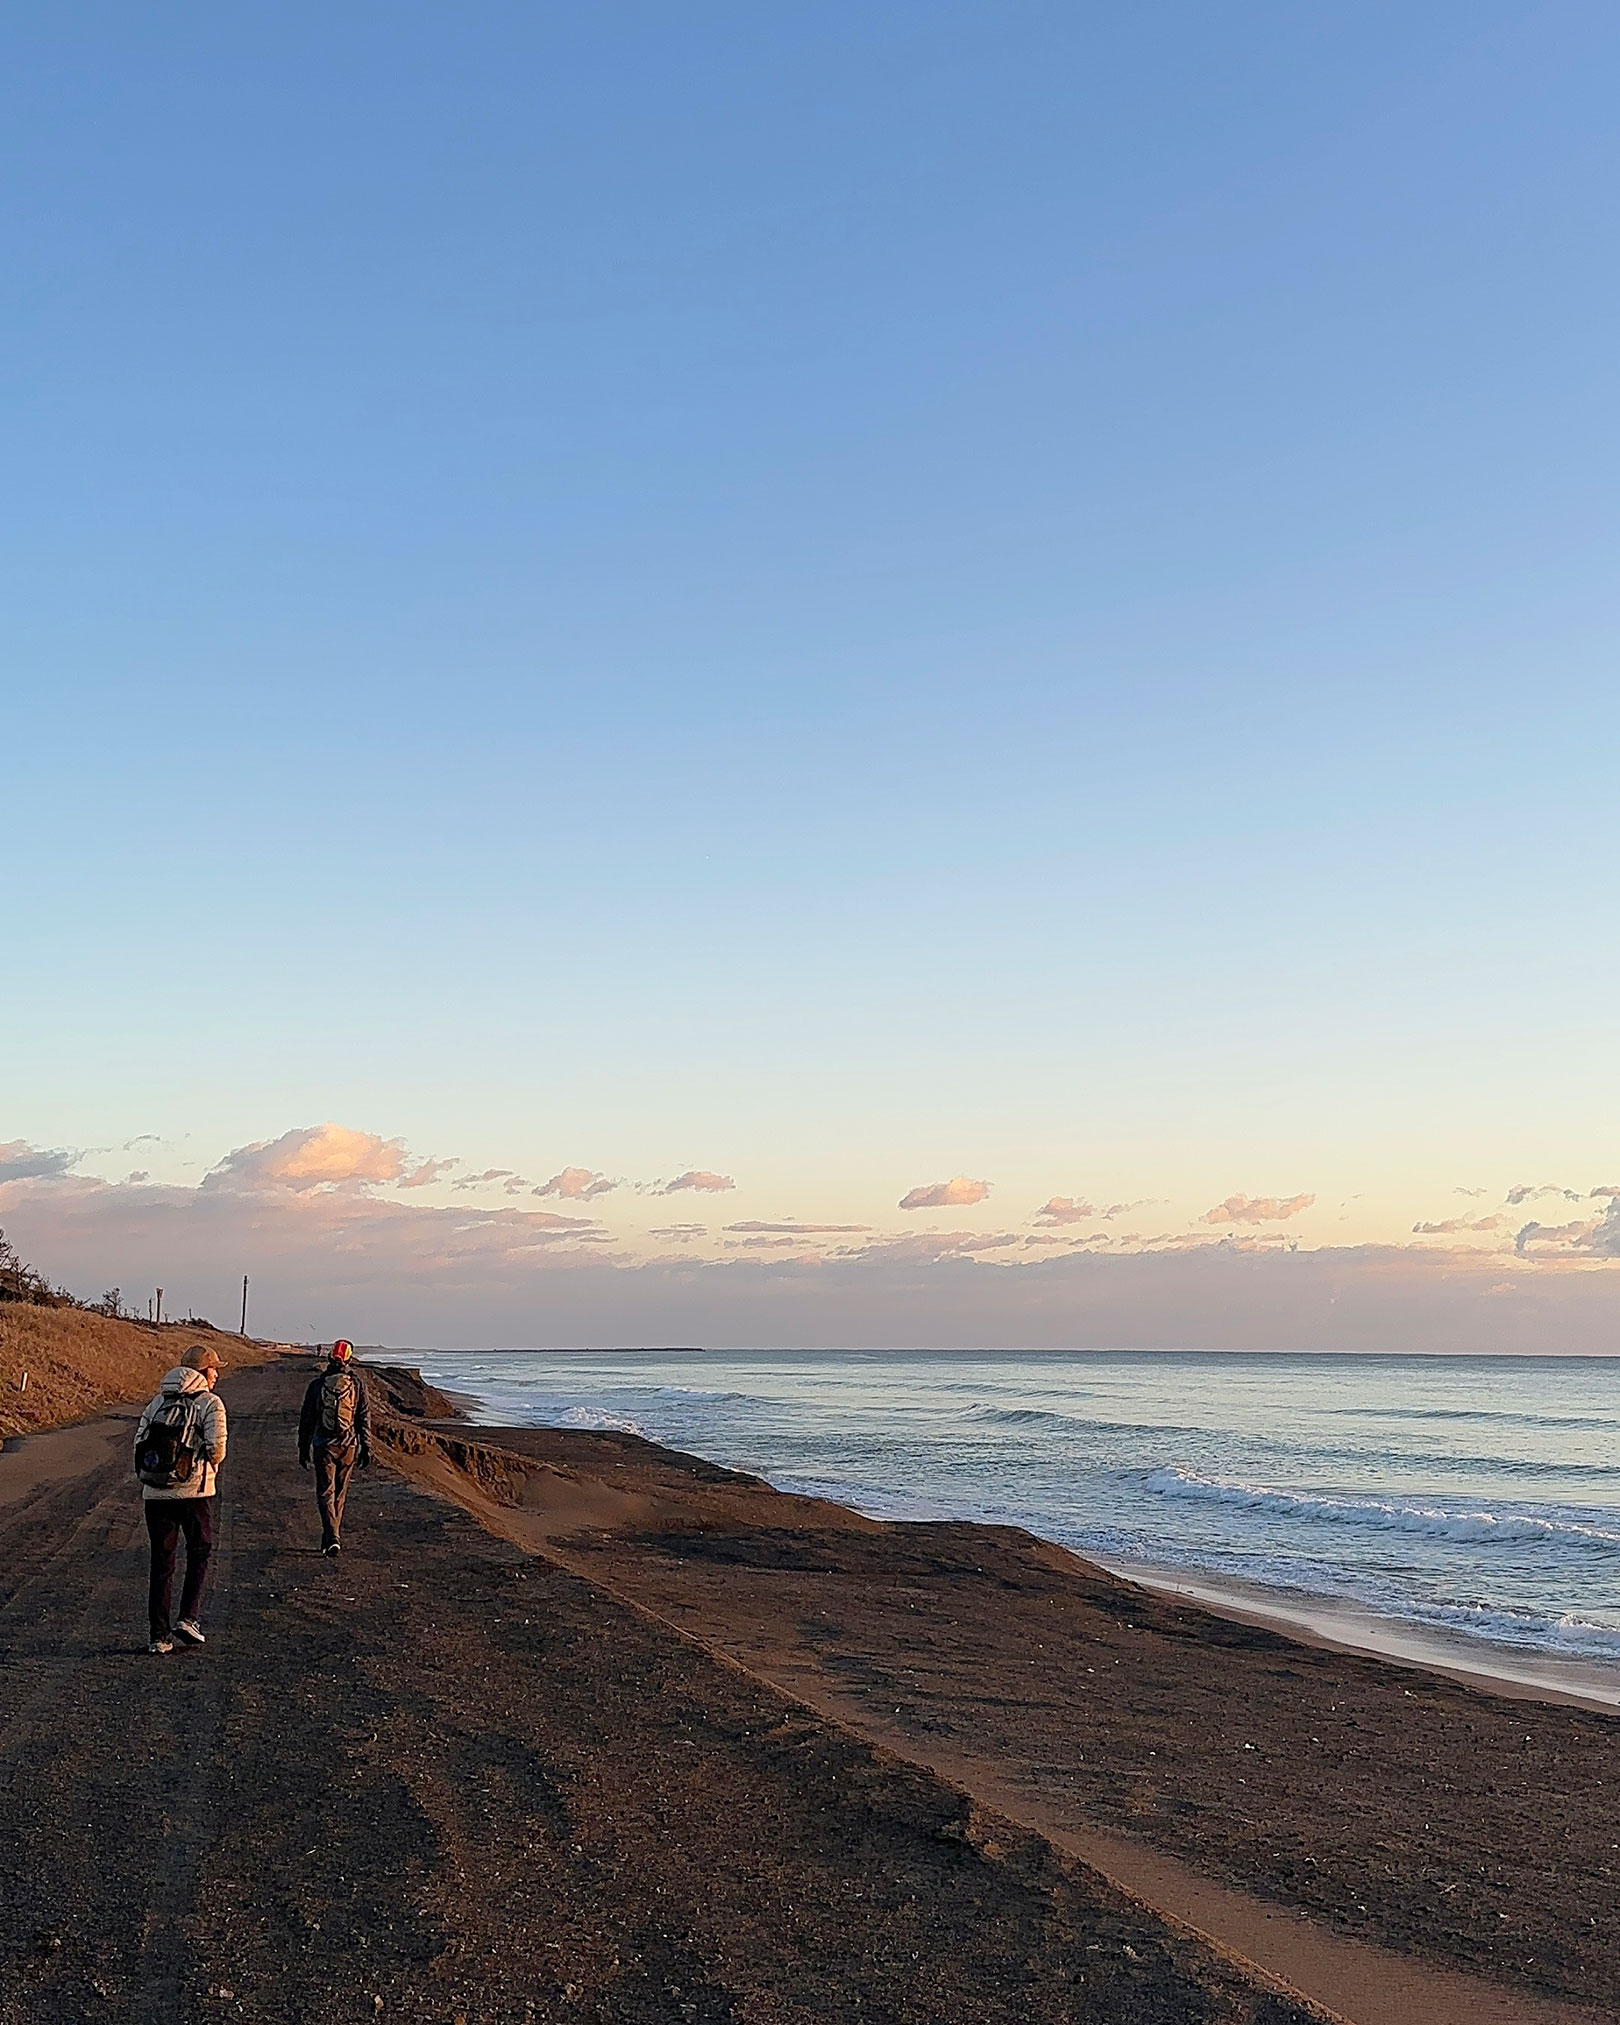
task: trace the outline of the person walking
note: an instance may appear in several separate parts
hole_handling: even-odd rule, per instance
[[[299,1422],[299,1466],[309,1468],[312,1454],[316,1473],[316,1491],[322,1526],[322,1554],[335,1555],[341,1551],[341,1532],[349,1480],[356,1463],[365,1468],[371,1463],[369,1402],[363,1381],[354,1365],[352,1343],[342,1339],[335,1342],[323,1372],[310,1382],[305,1394]]]
[[[194,1344],[164,1378],[159,1391],[139,1417],[135,1442],[135,1471],[142,1485],[143,1511],[150,1544],[149,1611],[150,1653],[171,1654],[178,1640],[197,1647],[206,1643],[198,1619],[212,1545],[218,1469],[226,1454],[227,1420],[224,1403],[214,1394],[221,1363],[214,1349]],[[187,1545],[179,1621],[170,1623],[174,1567],[181,1535]]]

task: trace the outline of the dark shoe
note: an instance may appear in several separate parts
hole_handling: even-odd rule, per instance
[[[324,1556],[338,1555],[341,1551],[341,1543],[335,1541],[324,1546],[321,1551]]]
[[[191,1645],[202,1646],[206,1642],[205,1637],[196,1621],[182,1619],[175,1624],[174,1637]]]

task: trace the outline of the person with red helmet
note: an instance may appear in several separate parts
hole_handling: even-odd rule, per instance
[[[354,1363],[353,1343],[341,1338],[334,1343],[324,1369],[306,1388],[299,1424],[299,1466],[309,1468],[313,1456],[316,1474],[316,1492],[322,1527],[322,1553],[329,1556],[341,1552],[341,1534],[348,1484],[355,1465],[370,1466],[370,1413],[367,1392]]]

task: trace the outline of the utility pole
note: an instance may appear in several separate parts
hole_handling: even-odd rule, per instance
[[[161,1327],[162,1319],[162,1309],[163,1289],[159,1286],[156,1291],[156,1323]]]
[[[244,1273],[243,1282],[241,1322],[240,1335],[245,1338],[246,1326],[249,1281],[248,1276]]]

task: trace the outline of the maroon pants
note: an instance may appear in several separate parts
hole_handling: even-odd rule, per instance
[[[149,1613],[152,1639],[159,1639],[170,1635],[173,1574],[179,1538],[183,1533],[186,1544],[186,1564],[179,1616],[183,1620],[195,1620],[199,1608],[212,1546],[214,1500],[211,1496],[144,1501],[144,1513],[151,1546]]]

